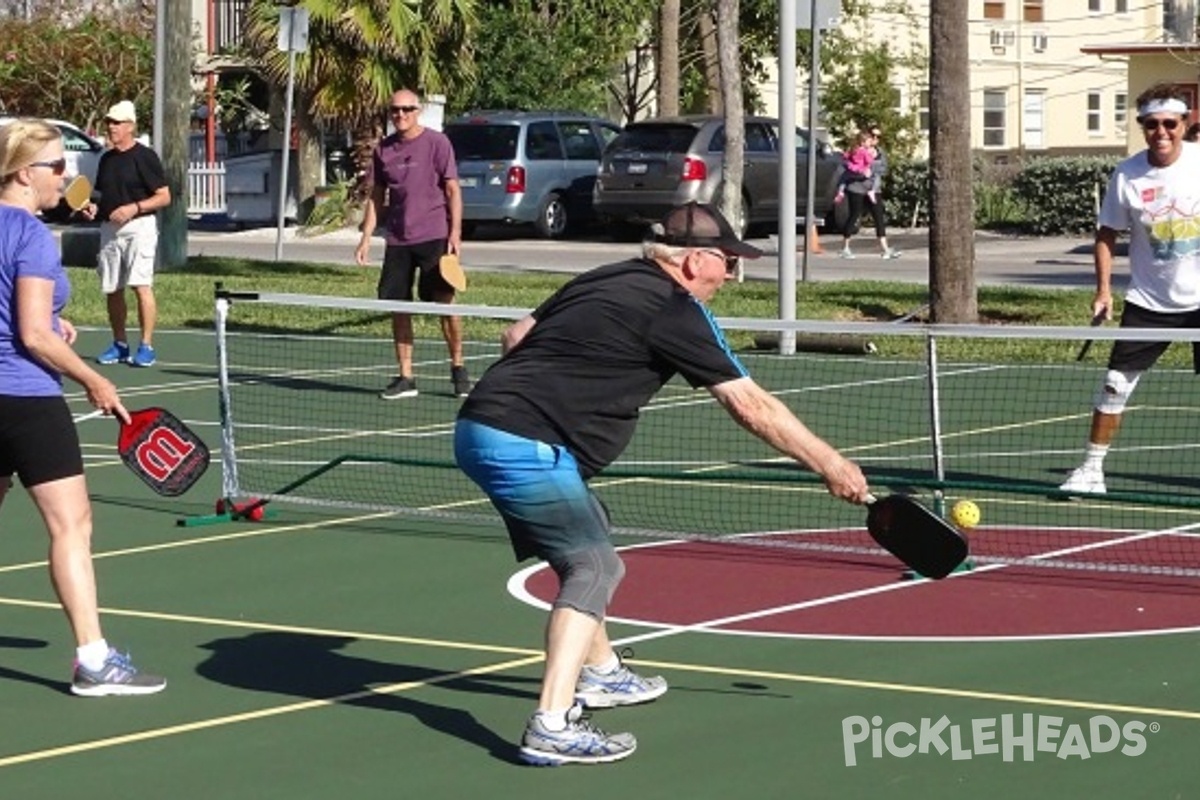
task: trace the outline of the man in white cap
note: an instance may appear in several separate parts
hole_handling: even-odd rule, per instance
[[[101,364],[127,363],[139,367],[150,367],[157,361],[152,339],[158,314],[152,286],[158,236],[156,212],[170,204],[171,196],[161,161],[154,151],[136,141],[136,111],[132,101],[124,100],[111,106],[105,116],[109,148],[102,156],[98,168],[95,188],[99,199],[84,210],[84,217],[101,220],[101,242],[97,269],[106,301],[113,342],[96,360]],[[141,337],[137,350],[131,353],[126,328],[128,309],[124,290],[131,287],[136,295]]]

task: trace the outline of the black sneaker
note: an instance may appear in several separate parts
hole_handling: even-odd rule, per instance
[[[415,381],[411,378],[402,376],[394,379],[379,395],[381,399],[388,400],[392,400],[417,396],[418,390]]]
[[[472,388],[472,384],[465,366],[452,366],[451,378],[453,387],[453,392],[456,397],[466,397]]]

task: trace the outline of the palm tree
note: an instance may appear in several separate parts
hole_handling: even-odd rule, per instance
[[[471,44],[477,27],[476,0],[303,0],[298,4],[309,11],[308,51],[296,57],[294,109],[302,139],[310,139],[310,147],[301,147],[301,198],[311,197],[311,191],[319,163],[305,164],[320,153],[311,143],[322,122],[338,124],[352,131],[355,161],[361,173],[369,163],[369,155],[381,131],[382,111],[397,88],[411,88],[422,93],[450,94],[472,81],[475,68]],[[279,8],[272,0],[252,0],[246,12],[245,48],[265,77],[279,88],[287,84],[288,54],[278,50]]]

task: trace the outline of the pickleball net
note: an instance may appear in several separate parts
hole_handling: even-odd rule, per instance
[[[1200,575],[1200,413],[1188,344],[1176,344],[1138,386],[1106,463],[1108,494],[1071,498],[1057,488],[1082,459],[1095,394],[1113,337],[1150,338],[1151,333],[1110,329],[940,325],[722,319],[730,344],[756,380],[789,406],[807,425],[861,465],[875,490],[913,493],[939,510],[966,496],[981,505],[984,522],[969,535],[973,562],[1192,576]],[[453,396],[445,345],[438,334],[439,305],[275,293],[217,291],[216,331],[221,400],[223,496],[234,501],[259,497],[279,504],[393,512],[453,520],[499,522],[486,497],[454,466],[452,440],[459,399]],[[590,483],[612,513],[616,533],[640,537],[705,539],[868,556],[881,553],[864,533],[865,510],[830,498],[818,478],[741,429],[708,394],[676,379],[642,410],[638,431],[622,458]],[[527,309],[453,306],[467,333],[466,364],[477,377],[500,355],[498,333]],[[378,394],[396,374],[389,316],[395,311],[414,315],[417,397],[385,402]],[[778,337],[823,350],[785,355],[753,348]],[[1088,363],[1074,362],[1081,340],[1098,339]],[[1152,335],[1194,342],[1198,331],[1171,331]]]

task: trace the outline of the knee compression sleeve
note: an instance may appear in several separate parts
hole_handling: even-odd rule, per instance
[[[610,544],[573,552],[549,562],[560,580],[559,592],[553,607],[569,607],[600,620],[604,618],[607,607],[625,572],[624,564]]]
[[[1097,411],[1107,414],[1118,415],[1122,413],[1140,378],[1142,372],[1137,370],[1122,371],[1109,369],[1095,399],[1094,406]]]

